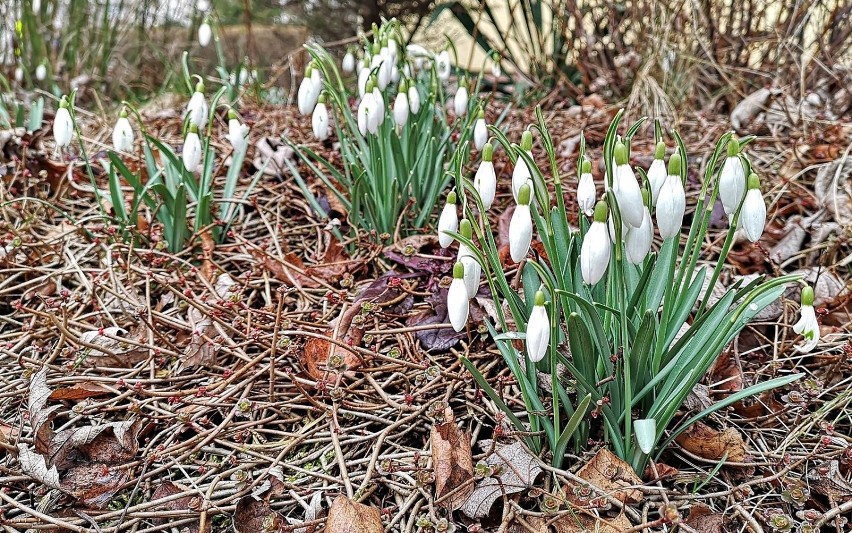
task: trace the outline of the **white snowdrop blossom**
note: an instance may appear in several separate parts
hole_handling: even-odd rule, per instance
[[[464,276],[464,282],[467,290],[468,298],[472,298],[476,296],[479,288],[479,284],[482,272],[482,267],[476,259],[473,253],[465,243],[459,243],[458,260],[463,264],[465,269]],[[472,239],[472,227],[470,222],[466,219],[461,219],[459,226],[459,233],[468,240]]]
[[[45,64],[41,63],[36,67],[35,74],[37,81],[45,81],[47,74],[47,68]]]
[[[465,81],[463,78],[457,90],[454,99],[454,112],[457,117],[462,117],[467,114],[468,98],[468,92]]]
[[[528,253],[530,248],[532,237],[532,223],[530,209],[530,197],[531,189],[529,184],[524,184],[519,191],[519,201],[514,211],[510,221],[508,236],[509,240],[510,255],[513,261],[517,263],[524,259]]]
[[[612,189],[618,203],[618,208],[623,220],[632,227],[638,227],[642,224],[643,207],[641,190],[637,181],[633,170],[628,163],[628,154],[626,146],[622,142],[618,142],[614,150],[616,166],[614,172]]]
[[[592,216],[596,198],[596,189],[591,171],[592,166],[590,160],[586,159],[581,163],[581,173],[578,184],[577,191],[577,199],[580,210],[587,216]]]
[[[531,190],[531,197],[534,203],[535,193],[534,184],[531,178],[531,172],[524,158],[519,155],[515,164],[512,177],[512,189],[514,198],[517,203],[518,195],[521,187],[525,184],[529,183]],[[522,133],[521,149],[531,154],[532,146],[532,134],[528,129]]]
[[[184,117],[188,117],[190,124],[195,124],[198,128],[202,128],[206,125],[208,117],[208,105],[204,94],[205,86],[201,80],[196,85],[195,90],[187,106]]]
[[[324,94],[321,94],[312,114],[312,130],[315,138],[320,141],[324,141],[329,137],[330,131],[329,114],[326,106]]]
[[[202,149],[201,142],[198,133],[198,125],[192,124],[185,138],[182,151],[182,160],[187,171],[191,173],[196,171],[200,165]]]
[[[474,180],[474,186],[479,195],[483,205],[483,209],[488,210],[491,206],[494,200],[496,193],[496,175],[493,164],[493,145],[490,143],[486,143],[483,148],[482,153],[482,159],[475,175]]]
[[[67,98],[64,95],[60,101],[59,108],[56,113],[53,124],[53,133],[56,144],[58,148],[64,148],[70,145],[74,130],[73,121],[69,109]]]
[[[412,82],[407,91],[408,95],[409,108],[411,113],[416,115],[420,110],[421,105],[420,96],[419,92],[415,84]]]
[[[739,221],[748,239],[752,242],[757,242],[760,238],[763,232],[766,222],[766,205],[761,193],[759,180],[756,174],[752,173],[748,179],[748,190],[744,199]]]
[[[647,175],[651,194],[652,206],[655,206],[661,189],[668,176],[664,160],[666,145],[661,140],[656,146],[654,159],[647,172]]]
[[[485,118],[484,110],[480,107],[477,118],[474,124],[473,138],[476,149],[481,150],[487,142],[489,134]]]
[[[729,219],[731,219],[743,200],[746,188],[746,178],[743,163],[739,155],[740,149],[738,141],[732,138],[728,142],[727,150],[728,154],[721,171],[718,184],[719,190],[719,196],[725,212]]]
[[[133,150],[133,145],[134,137],[133,130],[129,121],[126,109],[122,109],[113,130],[112,137],[112,141],[115,151],[120,152],[129,152]]]
[[[527,354],[532,362],[539,362],[545,357],[550,339],[550,322],[545,304],[545,294],[540,290],[535,293],[534,305],[527,324],[526,335],[526,342]]]
[[[581,272],[584,282],[589,285],[594,285],[602,278],[607,269],[610,257],[611,243],[607,228],[608,207],[604,201],[599,201],[595,207],[593,221],[583,240],[580,255]]]
[[[436,60],[436,64],[437,72],[439,77],[442,81],[446,81],[449,77],[451,73],[451,65],[449,53],[447,50],[443,50],[437,55]]]
[[[199,26],[198,31],[198,39],[200,46],[204,47],[208,46],[211,40],[212,36],[212,30],[211,26],[206,18],[203,23]]]
[[[450,246],[454,239],[448,232],[457,232],[459,225],[456,202],[457,198],[456,192],[452,191],[448,194],[446,203],[439,218],[438,225],[438,237],[440,248],[446,248]]]
[[[644,211],[642,224],[637,228],[629,227],[625,237],[625,248],[626,256],[629,262],[637,265],[642,263],[645,259],[650,251],[653,240],[653,225],[649,209],[646,204]],[[648,191],[643,191],[644,195],[649,195]]]
[[[404,127],[408,120],[410,112],[409,100],[407,93],[407,88],[404,81],[399,85],[398,93],[394,102],[393,111],[394,123],[400,127]]]
[[[17,83],[21,83],[24,79],[24,75],[23,68],[19,66],[17,66],[14,71],[14,78]]]
[[[794,332],[803,336],[806,342],[800,346],[796,346],[798,350],[805,353],[812,351],[818,343],[820,338],[820,330],[814,307],[814,289],[810,286],[805,286],[802,291],[801,298],[800,319],[793,327]]]
[[[449,321],[456,332],[461,332],[465,327],[469,313],[469,300],[467,290],[465,286],[465,267],[462,262],[458,262],[454,265],[453,272],[453,279],[449,288],[447,298],[447,309]]]
[[[237,116],[236,112],[232,109],[230,109],[228,114],[229,120],[228,122],[229,128],[227,139],[232,146],[235,152],[239,152],[243,150],[247,147],[249,129],[247,125],[241,123]]]
[[[675,152],[670,158],[668,175],[660,191],[656,207],[656,219],[661,237],[665,240],[679,235],[685,212],[685,191],[681,179],[681,156]]]
[[[351,51],[347,51],[342,61],[342,69],[344,73],[348,74],[353,72],[355,68],[355,59],[354,55]]]

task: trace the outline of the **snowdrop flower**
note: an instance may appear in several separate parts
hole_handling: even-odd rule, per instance
[[[436,60],[436,65],[438,76],[442,81],[446,81],[449,77],[451,73],[451,65],[449,53],[447,50],[443,50],[437,55]]]
[[[461,262],[456,262],[453,268],[453,280],[448,290],[447,303],[447,307],[448,317],[452,326],[456,332],[460,332],[465,328],[469,313],[469,300],[467,290],[465,286],[465,265]]]
[[[206,17],[203,22],[198,29],[198,39],[199,43],[202,47],[206,47],[210,43],[212,36],[212,29]]]
[[[305,76],[301,82],[297,94],[297,101],[299,112],[303,115],[308,115],[313,111],[322,88],[322,83],[318,70],[309,63],[306,69]]]
[[[473,138],[475,146],[477,150],[482,150],[482,149],[488,140],[488,129],[485,120],[485,115],[484,110],[480,107],[478,111],[478,115],[474,125]]]
[[[729,220],[739,207],[745,193],[746,187],[746,178],[743,163],[739,156],[740,149],[738,141],[732,137],[729,141],[727,149],[728,155],[723,165],[719,179],[719,196],[722,202],[724,210]]]
[[[398,57],[399,47],[398,43],[394,36],[390,36],[388,40],[388,49],[391,58],[395,61]]]
[[[656,221],[661,237],[665,240],[679,235],[685,211],[685,193],[680,175],[681,167],[681,155],[676,153],[670,157],[668,175],[660,191],[656,207]]]
[[[355,59],[354,55],[351,50],[348,50],[344,56],[342,63],[342,68],[343,72],[348,74],[353,72],[355,68]]]
[[[593,221],[583,240],[581,248],[580,259],[581,272],[584,282],[589,285],[594,285],[602,278],[607,269],[610,257],[611,245],[606,225],[608,214],[607,204],[603,201],[599,201],[595,207]]]
[[[407,94],[407,89],[405,81],[404,81],[399,84],[398,93],[394,102],[393,110],[394,122],[397,126],[402,127],[407,123],[410,111],[409,100]]]
[[[613,184],[612,189],[618,203],[618,208],[623,221],[633,227],[639,227],[642,223],[643,209],[642,194],[634,173],[628,162],[628,156],[627,147],[620,141],[615,145],[614,154],[616,165],[614,172]]]
[[[22,67],[18,66],[17,66],[14,71],[14,78],[17,83],[21,83],[23,80],[24,75]]]
[[[667,177],[666,167],[664,160],[666,146],[664,142],[660,141],[656,146],[654,159],[647,172],[647,175],[651,192],[652,206],[656,205],[659,193]]]
[[[416,115],[419,111],[421,106],[420,95],[415,83],[411,80],[407,91],[408,95],[409,108],[411,113]]]
[[[760,238],[763,232],[766,221],[766,206],[760,190],[760,185],[759,180],[756,174],[752,173],[748,179],[748,191],[744,199],[739,221],[748,239],[752,242],[757,242]]]
[[[359,130],[362,136],[366,136],[368,132],[373,134],[377,132],[378,128],[378,104],[376,103],[371,79],[367,84],[368,88],[367,92],[361,100],[358,107],[357,118]]]
[[[240,122],[235,111],[231,108],[228,113],[229,121],[229,131],[227,138],[236,153],[244,150],[247,146],[247,138],[249,130],[248,126]]]
[[[587,216],[592,216],[596,198],[596,189],[591,171],[591,161],[585,159],[581,165],[581,173],[577,189],[577,197],[580,210]]]
[[[486,143],[483,148],[482,153],[482,159],[475,175],[474,180],[474,186],[479,195],[483,205],[483,209],[488,210],[492,204],[496,193],[496,176],[492,160],[493,158],[493,145],[490,143]]]
[[[198,167],[200,165],[202,148],[200,139],[198,133],[198,125],[192,124],[185,138],[182,151],[182,157],[184,165],[187,171],[191,173],[195,171]]]
[[[454,110],[456,117],[462,117],[466,115],[468,103],[468,91],[466,85],[466,79],[463,78],[456,92],[454,99]]]
[[[545,304],[545,294],[540,290],[536,292],[534,299],[534,306],[532,310],[527,324],[526,335],[526,342],[527,354],[532,362],[538,362],[542,360],[546,354],[550,338],[550,322]]]
[[[199,81],[196,85],[195,90],[187,106],[184,116],[189,118],[189,123],[195,125],[200,128],[203,128],[207,121],[208,115],[208,106],[204,94],[205,87],[203,81]]]
[[[493,77],[497,78],[501,76],[500,54],[495,51],[492,55],[491,60],[492,58],[491,69],[491,73]]]
[[[473,253],[466,244],[460,242],[458,255],[458,259],[464,266],[464,281],[467,292],[468,298],[472,298],[477,294],[482,270],[481,266],[475,257]],[[462,219],[459,225],[459,233],[468,240],[472,239],[472,227],[470,222],[466,219]]]
[[[116,152],[129,152],[133,150],[134,133],[128,118],[127,110],[123,108],[113,130],[112,138],[113,146]]]
[[[323,92],[318,99],[318,103],[314,109],[312,116],[312,130],[316,139],[320,141],[325,141],[329,136],[330,131],[328,111],[325,102],[325,92]]]
[[[377,81],[379,90],[384,91],[390,82],[392,73],[392,63],[390,59],[384,56],[384,54],[380,54],[381,60],[378,71]]]
[[[45,64],[41,62],[36,68],[35,74],[36,78],[38,81],[42,81],[46,79],[47,73],[47,68]]]
[[[74,127],[71,115],[69,109],[69,104],[65,95],[60,101],[59,108],[55,115],[53,126],[53,134],[58,148],[63,148],[69,146],[74,132]]]
[[[654,444],[656,440],[656,419],[640,419],[634,421],[634,430],[638,446],[645,455],[649,455],[653,449]]]
[[[450,246],[454,239],[448,232],[458,232],[459,223],[456,204],[457,200],[456,192],[452,191],[448,194],[446,203],[439,218],[438,225],[438,238],[441,248],[446,248]]]
[[[814,308],[814,289],[810,286],[805,286],[802,291],[801,296],[801,300],[800,319],[793,327],[794,332],[803,336],[806,342],[802,345],[797,347],[798,350],[805,353],[813,350],[819,342],[820,330]]]
[[[373,87],[373,95],[375,104],[375,111],[376,115],[377,125],[383,124],[385,117],[386,106],[385,103],[383,93],[379,91],[379,87]]]
[[[359,70],[358,79],[358,85],[359,95],[362,99],[366,92],[366,86],[368,81],[370,77],[370,70],[366,68]]]
[[[41,7],[41,0],[33,0],[32,5],[32,11],[37,14],[40,13]]]
[[[514,211],[510,221],[509,230],[509,239],[510,255],[513,261],[517,263],[524,259],[529,251],[532,237],[532,223],[530,211],[530,195],[531,189],[529,184],[524,184],[519,191],[519,201]]]
[[[522,185],[529,183],[531,190],[531,196],[534,200],[534,185],[531,177],[531,173],[524,158],[519,155],[514,168],[512,178],[512,190],[515,201],[518,202],[518,195]],[[531,155],[532,145],[532,134],[528,129],[522,133],[521,150],[525,151]]]
[[[646,190],[642,190],[643,198],[645,202],[643,218],[642,224],[638,228],[628,227],[625,239],[625,250],[628,261],[632,264],[638,265],[642,263],[650,251],[653,239],[653,227],[650,213],[648,205],[650,204],[650,193]]]

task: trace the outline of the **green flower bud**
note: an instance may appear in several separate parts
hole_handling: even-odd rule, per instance
[[[582,174],[591,173],[592,168],[592,164],[590,160],[586,159],[585,158],[581,165],[581,172]]]
[[[482,160],[486,162],[491,162],[493,158],[493,151],[494,149],[492,143],[486,143],[483,147]]]
[[[664,159],[666,148],[666,144],[662,141],[661,141],[656,144],[655,154],[654,158],[660,160]]]
[[[455,191],[451,191],[448,195],[446,200],[448,204],[456,204],[457,200],[457,195]]]
[[[238,117],[234,109],[232,108],[230,108],[228,114],[228,120],[237,119]]]
[[[523,205],[529,205],[531,193],[531,189],[528,183],[524,183],[520,188],[518,194],[518,204]]]
[[[623,165],[628,164],[628,154],[627,149],[625,145],[622,141],[618,141],[615,145],[614,150],[614,156],[616,165]]]
[[[532,143],[533,141],[532,136],[532,132],[528,130],[525,130],[522,135],[521,145],[521,149],[529,152],[532,148]]]
[[[597,202],[595,206],[593,218],[594,222],[599,222],[606,223],[608,216],[608,206],[605,201],[602,200]]]
[[[472,239],[472,225],[468,219],[462,219],[460,222],[460,228],[459,233],[464,237],[468,239]]]
[[[668,175],[680,175],[682,161],[680,153],[673,153],[669,160],[668,169]]]
[[[758,177],[755,173],[751,173],[748,178],[747,185],[748,190],[756,189],[760,189],[760,182]]]
[[[814,302],[814,290],[809,284],[802,289],[801,296],[801,305],[805,306],[806,305],[812,306]]]
[[[727,148],[727,152],[729,157],[734,157],[738,155],[740,151],[740,146],[738,140],[732,136],[728,142]]]
[[[539,306],[543,306],[545,303],[545,297],[544,292],[540,290],[536,292],[535,296],[534,305]]]
[[[453,271],[453,278],[456,279],[463,279],[464,277],[464,266],[461,262],[457,262],[454,264]]]

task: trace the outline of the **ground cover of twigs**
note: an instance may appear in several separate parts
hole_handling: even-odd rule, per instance
[[[265,175],[244,203],[243,215],[220,246],[201,233],[194,248],[173,256],[157,245],[158,227],[140,216],[136,245],[122,242],[98,214],[85,172],[75,160],[56,160],[41,148],[46,129],[22,137],[12,132],[2,138],[0,202],[0,521],[4,530],[112,531],[413,531],[417,530],[546,531],[843,531],[852,512],[852,441],[848,278],[852,164],[848,159],[852,128],[843,124],[815,123],[806,134],[791,130],[762,135],[748,150],[763,179],[769,210],[767,230],[759,243],[737,242],[716,292],[740,276],[799,271],[814,285],[822,326],[822,349],[806,355],[795,351],[791,330],[798,296],[793,294],[764,311],[722,355],[683,408],[683,416],[759,381],[786,372],[805,372],[805,379],[713,415],[681,436],[640,478],[601,444],[558,471],[531,454],[457,360],[461,353],[470,358],[510,405],[523,409],[519,395],[482,322],[493,314],[489,296],[473,300],[470,329],[457,335],[447,323],[445,300],[454,254],[439,248],[432,234],[380,241],[368,234],[350,242],[335,241],[329,227],[346,218],[319,183],[310,184],[339,221],[317,221],[290,177],[286,161],[296,162],[279,135],[310,143],[309,129],[290,108],[241,110],[253,133],[245,175],[265,165]],[[585,107],[549,111],[548,124],[558,133],[560,170],[572,185],[580,129],[596,159],[613,109],[591,99]],[[682,119],[691,153],[701,154],[727,127],[725,117],[697,115]],[[180,143],[180,113],[157,110],[145,126],[175,145]],[[501,126],[513,140],[533,118],[531,110],[513,110]],[[83,128],[92,154],[107,140],[109,128],[92,123]],[[500,202],[508,205],[510,166],[496,155]],[[633,163],[648,168],[654,148],[636,136]],[[720,245],[728,229],[720,209],[707,245]],[[501,243],[505,249],[510,210],[498,210]],[[687,196],[697,194],[701,160],[695,160]],[[334,140],[314,146],[334,159]],[[228,152],[224,144],[217,149],[225,168]]]

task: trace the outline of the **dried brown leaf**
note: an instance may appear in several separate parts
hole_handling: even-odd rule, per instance
[[[100,463],[89,463],[76,465],[62,474],[61,489],[72,496],[85,505],[101,509],[107,507],[117,493],[127,481],[129,477],[127,469],[121,468],[112,468],[108,465]]]
[[[78,400],[109,395],[111,390],[97,382],[91,381],[83,381],[70,386],[56,389],[51,392],[49,398],[51,400]]]
[[[495,475],[482,479],[471,493],[460,509],[466,515],[472,518],[480,518],[488,515],[494,502],[504,494],[511,494],[523,491],[533,486],[537,477],[542,472],[537,458],[531,454],[521,442],[505,446],[497,445],[484,461],[495,471]],[[486,440],[479,443],[483,449],[491,449],[493,442]]]
[[[325,529],[325,533],[383,533],[384,531],[379,510],[353,501],[342,495],[336,498],[330,507]]]
[[[169,481],[164,481],[154,490],[151,499],[156,500],[162,499],[180,494],[186,495],[154,506],[151,510],[174,511],[186,511],[187,515],[193,516],[198,514],[201,506],[201,497],[191,495],[195,492],[179,484]],[[182,526],[181,533],[200,533],[200,521],[196,520],[187,525]],[[154,522],[161,525],[169,522],[170,518],[155,518]],[[204,533],[210,531],[209,521]]]
[[[727,428],[721,431],[712,428],[702,422],[698,422],[676,437],[676,441],[686,450],[705,459],[718,460],[727,454],[727,461],[736,462],[744,462],[748,455],[741,435],[735,428]]]
[[[281,531],[285,525],[285,521],[281,514],[273,510],[267,500],[257,500],[250,496],[245,496],[238,501],[234,516],[234,526],[236,533],[255,533],[265,531]]]
[[[636,474],[631,466],[616,456],[606,448],[601,448],[590,461],[583,466],[577,473],[578,476],[604,492],[625,503],[639,503],[642,499],[642,494],[640,490],[628,487],[643,485],[642,481]]]
[[[701,504],[695,504],[690,508],[689,513],[684,522],[686,525],[702,533],[723,533],[724,529],[725,518],[723,514],[717,513],[713,513],[711,509],[705,505]]]
[[[436,490],[436,499],[440,500],[444,498],[443,503],[451,512],[462,506],[473,490],[473,467],[470,442],[470,434],[462,431],[458,428],[451,408],[447,407],[445,411],[444,423],[435,425],[432,429],[431,436],[431,448]]]
[[[555,521],[552,525],[557,533],[585,533],[589,532],[604,533],[621,533],[630,529],[632,525],[627,517],[622,513],[613,518],[597,518],[579,513],[573,515],[569,514],[562,517]]]
[[[35,480],[51,488],[60,488],[60,483],[58,469],[54,466],[48,467],[44,456],[37,453],[24,444],[20,443],[17,445],[18,451],[18,457],[23,473],[31,477]]]

